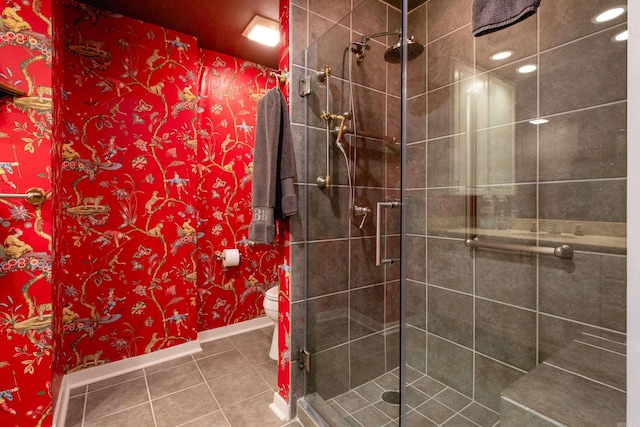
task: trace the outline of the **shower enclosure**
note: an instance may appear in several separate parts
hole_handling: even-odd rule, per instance
[[[598,386],[598,405],[587,399],[575,412],[612,423],[624,421],[624,353],[626,309],[626,8],[616,1],[543,1],[536,15],[505,29],[475,39],[471,33],[471,0],[432,0],[405,4],[375,0],[331,2],[308,0],[291,5],[293,82],[300,83],[300,96],[293,92],[291,110],[298,169],[297,190],[303,214],[292,225],[292,398],[316,423],[330,425],[526,425],[537,414],[566,425],[583,425],[567,407],[579,405],[581,393]],[[621,7],[621,14],[607,21],[597,18],[601,11]],[[589,369],[589,358],[607,358],[606,369]],[[547,405],[537,389],[561,393]]]

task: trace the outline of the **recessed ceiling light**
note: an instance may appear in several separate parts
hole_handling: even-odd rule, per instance
[[[534,72],[537,68],[537,66],[532,64],[529,64],[519,67],[517,70],[518,73],[520,73],[524,74]]]
[[[614,40],[617,41],[624,41],[628,40],[628,30],[626,30],[614,36]]]
[[[513,54],[513,51],[503,51],[495,54],[490,57],[491,60],[496,60],[496,61],[508,58],[509,57]]]
[[[535,119],[528,122],[532,124],[534,125],[537,125],[544,124],[549,122],[549,120],[541,118],[537,118],[539,119]]]
[[[606,10],[595,17],[594,20],[595,22],[600,23],[612,20],[618,17],[624,13],[626,8],[622,7],[617,7]]]
[[[260,16],[255,16],[243,32],[242,35],[252,40],[265,45],[273,47],[277,45],[280,40],[279,23]]]

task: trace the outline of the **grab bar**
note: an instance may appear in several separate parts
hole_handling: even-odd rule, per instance
[[[342,128],[342,134],[352,135],[356,135],[360,137],[382,141],[391,144],[397,144],[397,138],[391,136],[385,135],[381,135],[363,131],[355,131],[351,128]],[[340,130],[337,126],[334,130],[334,134],[337,135]]]
[[[381,259],[381,214],[382,208],[396,208],[400,206],[400,202],[377,202],[376,207],[376,259],[376,266],[379,266],[389,264],[391,264],[395,261],[391,258]]]
[[[37,188],[33,188],[28,190],[27,189],[27,193],[21,194],[16,194],[12,193],[6,194],[0,193],[0,199],[5,198],[24,198],[28,202],[34,205],[39,205],[44,201],[45,197],[45,192],[41,189]]]
[[[318,80],[325,83],[326,89],[326,111],[323,111],[321,118],[325,119],[326,131],[326,172],[324,176],[319,176],[316,181],[317,185],[321,190],[331,185],[330,166],[331,159],[330,154],[331,136],[331,119],[332,121],[330,110],[330,85],[331,67],[327,64],[323,71],[317,73]]]
[[[572,259],[573,255],[573,249],[568,245],[563,245],[556,247],[545,247],[506,243],[494,242],[480,242],[477,237],[472,239],[470,238],[465,240],[465,245],[472,248],[482,248],[504,250],[528,253],[549,255],[553,255],[559,258],[566,259]]]

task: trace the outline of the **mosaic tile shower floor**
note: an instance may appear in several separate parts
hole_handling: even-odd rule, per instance
[[[439,382],[409,367],[407,377],[410,383],[407,389],[407,425],[414,427],[446,426],[451,427],[493,427],[499,425],[499,414],[483,406]],[[391,390],[397,390],[399,381],[397,369],[354,389],[325,402],[321,410],[331,418],[340,427],[387,427],[398,426],[398,406],[385,402],[382,398],[383,392]]]

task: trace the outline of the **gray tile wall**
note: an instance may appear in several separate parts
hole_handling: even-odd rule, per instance
[[[626,16],[598,25],[591,20],[601,11],[620,4],[616,0],[543,2],[536,16],[506,29],[476,39],[471,35],[471,0],[431,0],[410,13],[411,32],[428,34],[426,55],[409,64],[410,80],[419,82],[421,73],[426,84],[410,84],[408,107],[410,165],[408,185],[414,195],[426,190],[426,227],[411,224],[409,238],[416,249],[411,264],[426,264],[426,276],[412,275],[408,288],[410,341],[409,364],[493,410],[500,410],[500,391],[569,343],[581,330],[616,340],[625,340],[626,302],[626,248],[597,249],[578,244],[572,233],[576,223],[599,224],[594,234],[606,234],[615,229],[624,236],[626,217],[626,42],[615,42],[612,38],[626,28]],[[494,141],[513,133],[515,173],[500,175],[482,189],[490,195],[504,191],[524,234],[533,221],[541,232],[530,237],[542,239],[554,222],[577,249],[573,260],[467,249],[463,243],[465,208],[465,175],[456,174],[456,156],[464,157],[466,112],[460,93],[473,85],[474,77],[478,82],[497,78],[513,87],[513,112],[491,118],[475,133],[478,141]],[[491,61],[489,56],[503,50],[514,51],[510,59]],[[515,70],[526,63],[538,66],[534,73],[520,74]],[[537,127],[527,121],[542,116],[550,121]],[[489,111],[501,108],[490,98],[486,104]],[[414,309],[427,305],[422,317]]]

